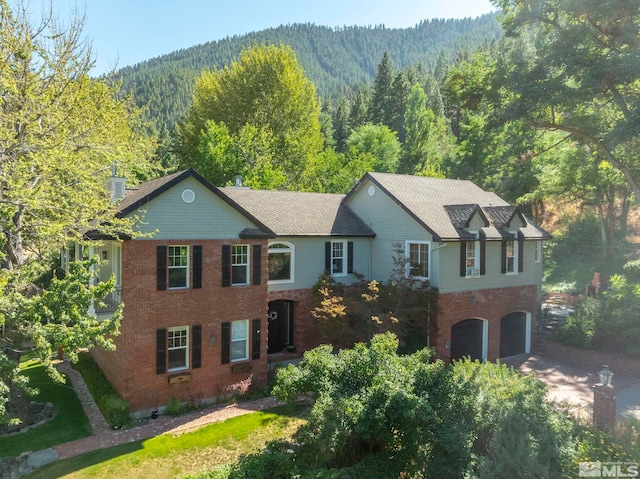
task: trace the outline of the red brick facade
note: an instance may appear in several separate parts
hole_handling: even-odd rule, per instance
[[[267,382],[267,268],[262,266],[259,285],[223,287],[221,277],[222,244],[261,244],[261,265],[267,265],[267,240],[219,240],[175,241],[134,240],[123,243],[122,269],[123,301],[125,306],[120,335],[115,338],[117,349],[113,353],[95,349],[94,357],[123,399],[129,402],[133,411],[145,410],[165,405],[172,396],[182,401],[198,401],[217,398],[229,393],[228,387],[250,377],[253,385],[262,386]],[[202,288],[193,288],[158,291],[156,286],[157,264],[156,249],[158,245],[188,245],[191,252],[194,245],[202,245]],[[190,361],[188,370],[156,374],[156,332],[159,328],[201,325],[201,367],[193,368]],[[261,319],[259,359],[222,364],[221,323],[239,320],[250,320]],[[249,358],[253,357],[253,344],[249,336]],[[250,265],[250,279],[253,275],[253,265]]]
[[[322,343],[322,336],[312,314],[312,291],[308,289],[268,291],[267,240],[179,240],[173,241],[131,240],[123,244],[122,274],[124,313],[120,336],[114,338],[117,350],[113,352],[94,350],[93,355],[122,398],[130,403],[133,411],[149,410],[164,405],[173,397],[185,403],[219,399],[229,393],[229,387],[251,377],[252,386],[266,385],[268,368],[268,311],[270,301],[287,300],[293,303],[293,342],[297,352],[285,356],[294,358]],[[439,295],[434,340],[432,332],[431,346],[436,348],[438,357],[450,361],[451,326],[470,317],[486,320],[488,324],[487,360],[496,360],[500,355],[500,323],[504,316],[516,311],[530,313],[530,324],[535,325],[538,302],[537,286],[502,288]],[[157,329],[194,325],[201,325],[201,367],[175,372],[156,373]],[[202,245],[202,287],[157,291],[157,245],[187,245],[192,252],[194,245]],[[221,277],[222,245],[237,244],[261,245],[261,272],[259,285],[223,287]],[[260,319],[260,359],[222,364],[221,328],[222,322]],[[275,354],[270,360],[277,361],[283,359]]]
[[[500,339],[501,321],[504,316],[514,312],[530,313],[531,335],[531,344],[533,344],[538,305],[538,293],[535,285],[506,288],[501,288],[440,294],[438,300],[438,314],[436,319],[437,329],[437,336],[436,343],[431,342],[431,346],[436,348],[437,356],[447,361],[451,359],[451,350],[450,346],[451,334],[451,327],[457,323],[467,319],[475,318],[488,321],[488,340],[487,359],[491,361],[500,358]]]

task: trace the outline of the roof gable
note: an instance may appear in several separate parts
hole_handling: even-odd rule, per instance
[[[478,216],[481,223],[485,226],[489,226],[489,221],[479,205],[475,204],[470,204],[466,205],[444,205],[445,210],[449,216],[453,225],[459,228],[469,228],[474,217]]]
[[[510,206],[493,206],[485,207],[484,209],[492,224],[501,228],[518,228],[526,226],[527,222],[517,206]]]
[[[547,232],[529,222],[516,206],[511,205],[495,194],[484,190],[468,180],[456,180],[375,172],[366,174],[345,198],[345,203],[349,203],[353,196],[363,194],[365,184],[373,183],[438,241],[458,240],[467,238],[469,234],[466,230],[475,218],[481,219],[483,234],[488,239],[500,239],[506,234],[501,229],[507,227],[521,229],[526,238],[546,239],[550,236]]]
[[[126,189],[126,195],[118,205],[116,213],[116,217],[124,217],[138,210],[151,201],[187,179],[192,178],[200,183],[209,191],[226,203],[256,226],[254,234],[261,235],[274,236],[273,232],[250,213],[235,202],[193,169],[187,169],[167,176],[151,180],[143,183],[134,189]]]

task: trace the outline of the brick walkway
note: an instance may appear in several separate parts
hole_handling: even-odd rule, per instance
[[[57,366],[60,371],[68,376],[82,404],[84,410],[90,421],[93,432],[92,436],[58,445],[53,447],[58,453],[61,460],[95,450],[150,438],[165,433],[177,435],[197,429],[208,424],[225,420],[229,418],[265,409],[281,404],[272,397],[235,404],[218,405],[206,409],[185,414],[177,417],[167,416],[161,416],[154,420],[149,418],[143,424],[124,430],[110,430],[107,423],[88,390],[80,374],[69,366],[68,362],[64,361]]]

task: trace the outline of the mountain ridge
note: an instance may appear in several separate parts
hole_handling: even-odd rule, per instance
[[[306,23],[295,23],[220,39],[181,49],[119,69],[115,77],[121,79],[123,92],[133,92],[136,103],[140,106],[146,106],[145,118],[159,130],[170,130],[186,111],[190,102],[194,82],[202,70],[221,68],[237,58],[243,49],[254,44],[286,44],[292,48],[308,77],[315,85],[320,98],[328,98],[352,89],[358,85],[372,83],[381,56],[387,51],[398,71],[412,64],[421,63],[427,71],[433,71],[441,55],[446,64],[451,64],[462,51],[472,52],[484,43],[497,40],[503,33],[494,12],[475,18],[422,20],[413,27],[403,28],[388,28],[383,25],[330,27]]]

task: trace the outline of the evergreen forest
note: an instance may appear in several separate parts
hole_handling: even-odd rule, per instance
[[[369,85],[375,76],[377,66],[384,52],[388,52],[397,67],[403,69],[412,64],[422,64],[426,71],[433,71],[439,63],[452,64],[461,51],[473,52],[481,45],[500,38],[502,31],[494,13],[476,18],[423,20],[412,28],[401,29],[379,26],[346,26],[336,29],[309,23],[286,25],[240,36],[234,36],[180,50],[131,66],[125,67],[114,73],[121,79],[124,92],[134,92],[137,105],[146,107],[146,118],[157,128],[171,129],[186,110],[191,101],[194,83],[202,70],[222,68],[238,57],[241,51],[255,44],[289,45],[295,52],[298,60],[310,80],[314,83],[321,98],[331,98],[342,92],[349,91],[360,85]]]

